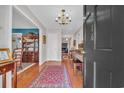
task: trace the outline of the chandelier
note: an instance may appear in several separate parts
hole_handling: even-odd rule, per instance
[[[69,17],[69,14],[65,13],[65,11],[66,10],[62,9],[60,14],[58,14],[58,17],[54,20],[57,22],[61,25],[65,25],[71,22],[71,17]]]

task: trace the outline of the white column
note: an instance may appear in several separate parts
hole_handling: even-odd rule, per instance
[[[1,19],[0,24],[0,40],[1,44],[0,42],[0,48],[9,48],[11,52],[12,48],[12,6],[8,5],[4,5],[6,6],[0,6],[0,15],[1,13],[0,17],[0,21]],[[6,87],[13,87],[11,86],[12,84],[11,85],[12,77],[11,72],[10,72],[8,73],[7,74],[7,82]],[[1,86],[2,82],[1,75],[0,78],[0,87],[3,87]]]
[[[39,29],[39,65],[43,64],[42,63],[42,31],[43,30]]]

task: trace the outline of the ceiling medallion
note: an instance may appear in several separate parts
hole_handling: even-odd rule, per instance
[[[57,22],[61,25],[65,25],[71,22],[71,16],[70,18],[68,13],[65,13],[65,9],[62,9],[60,14],[58,14],[58,17],[54,20]]]

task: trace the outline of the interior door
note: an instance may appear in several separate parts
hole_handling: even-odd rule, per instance
[[[94,68],[96,72],[95,71],[96,75],[95,73],[95,79],[93,80],[95,80],[94,84],[95,82],[95,87],[97,87],[106,88],[111,87],[112,71],[112,32],[111,28],[112,30],[111,21],[112,23],[111,18],[112,18],[111,15],[111,6],[103,6],[105,5],[101,6],[102,5],[95,7],[96,15],[95,19],[96,23],[95,38],[94,56],[94,61],[96,62],[95,67],[96,68]]]
[[[91,7],[91,6],[86,7],[87,13],[86,19],[84,25],[84,52],[85,50],[84,59],[84,87],[105,88],[111,87],[112,79],[112,30],[111,19],[112,21],[111,12],[111,6],[104,6],[99,5],[101,6],[95,6]],[[89,8],[89,12],[88,10]]]

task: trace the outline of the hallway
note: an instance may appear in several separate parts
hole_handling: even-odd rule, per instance
[[[83,32],[83,5],[45,5],[47,6],[39,5],[3,5],[5,6],[0,6],[0,14],[1,12],[0,19],[1,19],[0,26],[0,43],[0,57],[0,87],[2,88],[6,88],[11,87],[18,88],[31,87],[29,88],[36,87],[40,87],[42,88],[47,87],[54,88],[58,87],[63,88],[83,88]]]
[[[53,0],[0,0],[0,93],[51,93],[119,93],[124,93],[124,0]]]

